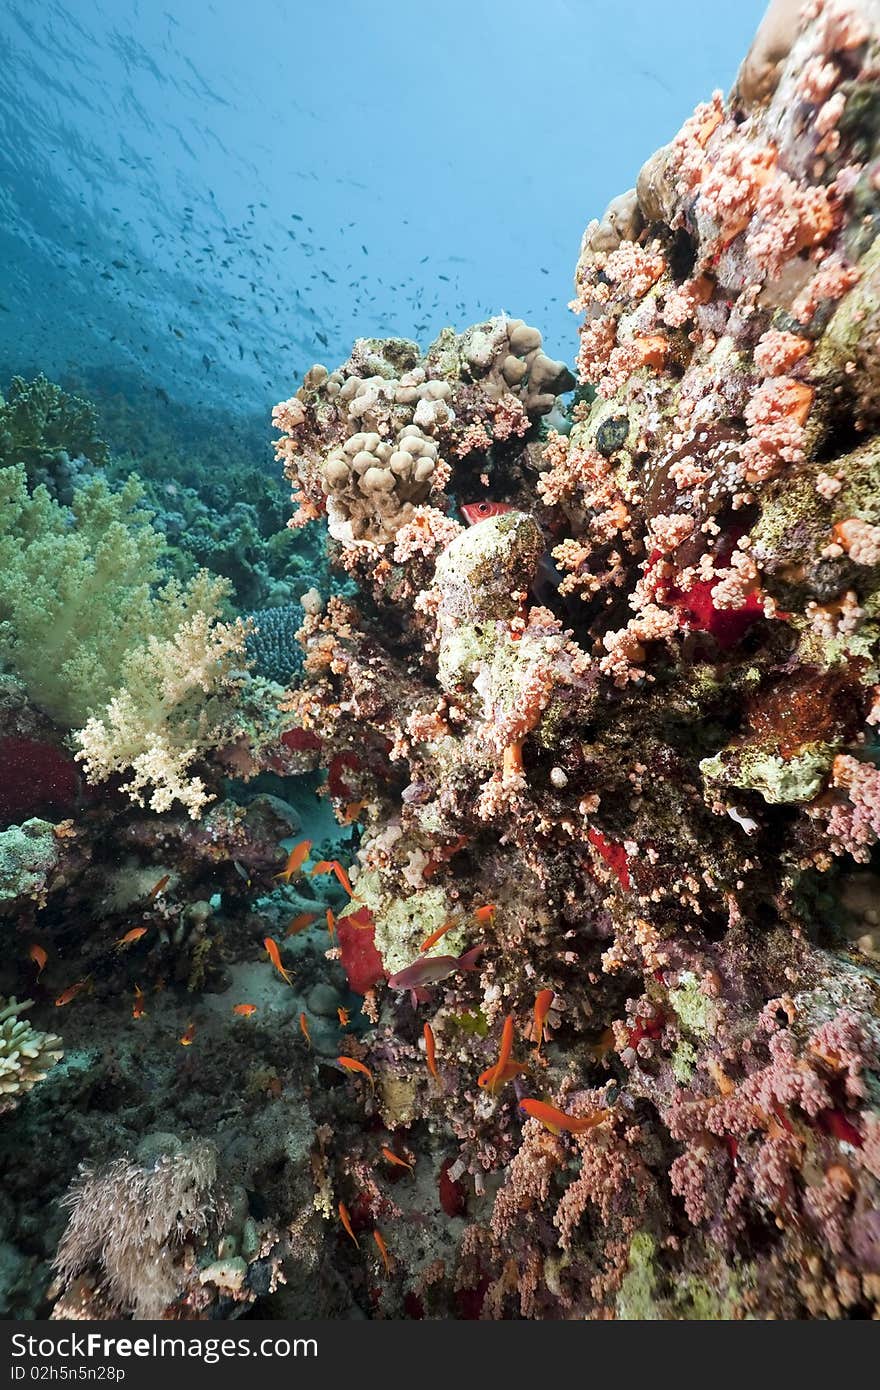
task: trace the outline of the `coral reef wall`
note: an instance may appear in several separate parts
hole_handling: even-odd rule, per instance
[[[360,580],[362,597],[305,617],[305,681],[290,703],[326,760],[346,758],[345,797],[368,803],[342,960],[365,989],[377,1023],[362,1055],[376,1074],[376,1107],[388,1126],[427,1127],[473,1216],[458,1245],[422,1267],[414,1292],[429,1312],[463,1289],[477,1291],[483,1316],[627,1317],[649,1293],[654,1316],[847,1316],[877,1309],[880,1268],[877,964],[871,852],[880,834],[880,772],[877,767],[878,399],[878,27],[875,7],[828,2],[771,14],[785,41],[761,39],[729,101],[716,92],[583,237],[573,307],[582,317],[578,391],[567,420],[551,399],[570,385],[530,327],[503,318],[437,341],[422,358],[412,343],[361,341],[341,369],[314,368],[295,397],[278,408],[279,448],[303,518],[327,511],[338,563]],[[376,950],[365,974],[363,935]]]

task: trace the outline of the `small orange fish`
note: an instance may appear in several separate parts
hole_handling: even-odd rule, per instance
[[[513,1015],[509,1014],[506,1018],[503,1028],[498,1060],[492,1080],[487,1084],[494,1095],[498,1085],[503,1083],[505,1070],[511,1054],[514,1037],[514,1024]]]
[[[63,1007],[73,1000],[87,985],[91,977],[87,976],[82,980],[70,986],[59,995],[55,1001],[55,1007]]]
[[[299,1023],[300,1029],[309,1047],[312,1048],[312,1041],[310,1035],[306,1013],[304,1011],[299,1014]]]
[[[450,845],[440,847],[436,850],[434,858],[425,865],[422,871],[422,877],[426,880],[431,879],[451,858],[467,845],[469,837],[461,835]]]
[[[28,953],[29,959],[38,966],[37,977],[38,980],[46,966],[48,957],[45,949],[34,942],[29,948]]]
[[[264,947],[274,967],[287,984],[292,987],[292,979],[288,970],[286,970],[281,961],[278,945],[271,937],[265,937],[263,943]]]
[[[157,882],[150,891],[148,895],[148,900],[151,901],[160,895],[168,885],[170,881],[170,874],[164,874]]]
[[[446,923],[429,935],[421,944],[419,949],[421,954],[428,950],[457,924],[453,920]]]
[[[235,1015],[243,1017],[251,1017],[257,1010],[257,1006],[251,1003],[241,1003],[233,1006],[232,1011]]]
[[[482,925],[489,924],[493,921],[496,911],[496,904],[487,904],[475,910],[473,914],[477,921]]]
[[[512,1060],[508,1060],[500,1074],[498,1072],[498,1065],[496,1064],[482,1072],[478,1078],[478,1085],[482,1088],[490,1087],[494,1091],[496,1086],[511,1080],[517,1075],[527,1071],[526,1067]]]
[[[426,1055],[428,1070],[435,1079],[439,1081],[440,1079],[436,1063],[436,1050],[433,1032],[429,1023],[424,1023],[423,1033],[426,1049]]]
[[[615,1037],[613,1028],[607,1027],[595,1043],[586,1046],[584,1050],[595,1060],[602,1061],[609,1052],[615,1050]]]
[[[350,898],[356,897],[346,872],[338,860],[320,860],[311,871],[311,875],[333,873]]]
[[[343,820],[343,824],[349,824],[358,818],[368,803],[365,801],[352,801],[345,806]]]
[[[292,919],[285,932],[285,937],[289,937],[297,934],[309,926],[312,922],[316,920],[316,915],[308,912],[302,912]]]
[[[196,1030],[195,1022],[190,1022],[184,1033],[179,1039],[179,1043],[183,1046],[188,1047],[193,1043]]]
[[[387,1147],[382,1147],[381,1152],[384,1158],[393,1165],[406,1168],[413,1173],[413,1165],[400,1157]]]
[[[116,949],[120,950],[136,942],[146,934],[149,928],[144,926],[132,929],[114,943]]]
[[[554,998],[554,992],[549,989],[544,989],[537,994],[534,1006],[534,1020],[536,1044],[536,1049],[539,1053],[544,1039],[544,1024]]]
[[[373,1075],[369,1068],[362,1062],[358,1060],[347,1056],[341,1055],[337,1059],[338,1064],[349,1071],[361,1073],[367,1077],[373,1090],[374,1090],[374,1082]]]
[[[344,1028],[348,1026],[350,1021],[349,1011],[344,1006],[339,1006],[337,1012],[340,1026]]]
[[[335,922],[335,918],[331,908],[326,908],[326,920],[328,933],[331,939],[335,936],[336,929]]]
[[[367,907],[362,907],[354,912],[345,912],[344,919],[346,926],[352,926],[359,930],[371,930],[374,926],[374,920],[373,915]]]
[[[384,1240],[379,1230],[374,1228],[373,1236],[376,1244],[380,1252],[385,1268],[386,1276],[390,1277],[391,1273],[391,1264],[388,1250]]]
[[[354,892],[349,878],[345,870],[337,859],[332,862],[332,868],[333,872],[343,889],[349,897],[357,900],[357,896]]]
[[[357,1248],[359,1248],[359,1242],[353,1230],[348,1209],[344,1203],[340,1201],[338,1207],[339,1216],[344,1229],[353,1241]]]
[[[545,1102],[530,1099],[520,1101],[520,1109],[530,1117],[538,1119],[548,1129],[555,1134],[562,1130],[574,1133],[585,1132],[602,1123],[611,1113],[609,1109],[600,1109],[581,1117],[570,1115]]]
[[[292,877],[301,869],[311,850],[312,842],[308,840],[304,840],[296,845],[289,853],[284,869],[273,877],[282,879],[288,884]]]
[[[136,1020],[146,1016],[146,1011],[144,1005],[144,993],[136,983],[134,989],[134,1001],[132,1009],[132,1017]]]

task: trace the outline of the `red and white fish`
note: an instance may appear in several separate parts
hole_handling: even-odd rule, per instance
[[[459,509],[468,526],[472,526],[496,516],[517,510],[512,504],[486,499],[462,504]]]

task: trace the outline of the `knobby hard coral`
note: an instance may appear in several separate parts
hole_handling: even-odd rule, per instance
[[[326,512],[332,537],[345,542],[384,545],[394,540],[432,497],[442,502],[452,459],[526,433],[532,422],[551,411],[556,395],[574,385],[565,366],[542,353],[540,332],[519,321],[501,316],[458,336],[446,329],[424,355],[408,340],[360,340],[347,364],[330,374],[323,366],[312,367],[296,396],[276,407],[272,419],[282,433],[275,450],[296,488],[297,524]]]

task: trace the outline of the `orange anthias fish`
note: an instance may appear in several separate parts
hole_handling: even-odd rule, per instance
[[[142,1018],[147,1014],[144,1005],[144,993],[136,983],[134,989],[134,1000],[132,1010],[132,1017],[136,1020]]]
[[[358,819],[368,803],[363,801],[352,801],[345,806],[344,811],[343,824],[349,824]]]
[[[301,869],[311,850],[312,842],[308,840],[304,840],[296,845],[289,853],[284,869],[273,877],[282,879],[288,884],[292,877]]]
[[[347,1070],[360,1073],[367,1077],[373,1090],[374,1090],[374,1082],[373,1075],[369,1068],[362,1062],[358,1060],[347,1056],[342,1055],[337,1058],[337,1063]]]
[[[406,1161],[387,1147],[382,1147],[381,1152],[384,1158],[393,1165],[406,1168],[413,1173],[413,1164]]]
[[[468,837],[460,834],[452,844],[438,848],[435,852],[434,857],[423,867],[422,876],[426,881],[430,879],[456,854],[468,844]]]
[[[475,910],[473,914],[477,921],[484,925],[492,922],[496,912],[496,904],[487,904]]]
[[[335,936],[336,927],[335,922],[335,918],[331,908],[326,908],[326,920],[328,933],[331,939]]]
[[[603,1060],[609,1052],[615,1050],[615,1037],[613,1027],[607,1027],[595,1043],[586,1046],[584,1050],[593,1058],[598,1061]]]
[[[46,966],[48,957],[45,949],[38,944],[35,943],[30,946],[28,953],[29,959],[37,965],[38,969],[36,978],[39,978]]]
[[[347,926],[352,926],[359,930],[370,930],[374,925],[374,920],[373,915],[367,907],[362,907],[354,912],[346,912],[344,916],[344,921]]]
[[[161,894],[168,885],[170,881],[170,874],[164,874],[157,882],[150,891],[148,895],[148,900],[152,901]]]
[[[520,1109],[529,1116],[538,1120],[554,1133],[564,1130],[573,1133],[581,1133],[586,1132],[602,1123],[612,1112],[606,1108],[594,1111],[587,1115],[578,1117],[566,1113],[547,1103],[532,1099],[525,1099],[520,1102]]]
[[[429,935],[421,944],[419,949],[421,954],[428,950],[457,924],[454,920],[446,923]]]
[[[433,1032],[429,1024],[425,1022],[423,1030],[423,1034],[425,1042],[427,1064],[429,1071],[434,1078],[439,1081],[440,1079],[436,1063],[436,1047]]]
[[[339,1216],[344,1229],[356,1246],[359,1248],[359,1242],[353,1230],[349,1211],[345,1204],[340,1201],[338,1207]]]
[[[332,862],[332,868],[333,872],[343,889],[350,898],[357,899],[347,873],[337,859]]]
[[[544,1025],[554,998],[554,991],[545,988],[537,994],[534,1006],[534,1021],[536,1045],[536,1050],[540,1051],[544,1038]]]
[[[333,873],[350,898],[356,898],[355,894],[347,874],[338,860],[320,860],[311,871],[311,875]]]
[[[514,1037],[514,1024],[513,1015],[509,1014],[506,1018],[503,1028],[498,1061],[494,1070],[494,1074],[488,1083],[490,1089],[494,1095],[498,1085],[503,1083],[506,1069],[512,1049]]]
[[[310,1035],[306,1013],[304,1011],[299,1014],[299,1023],[300,1029],[309,1047],[312,1048],[312,1041]]]
[[[120,950],[140,940],[147,932],[149,928],[144,926],[132,929],[126,933],[114,943],[115,949]]]
[[[287,984],[292,987],[292,979],[288,970],[286,970],[281,961],[278,945],[271,937],[265,937],[263,943],[264,947],[274,967]]]
[[[350,1019],[348,1010],[344,1006],[339,1006],[337,1012],[340,1026],[344,1028],[349,1025]]]
[[[196,1030],[195,1022],[190,1022],[184,1033],[179,1039],[179,1043],[183,1046],[188,1047],[193,1043]]]
[[[389,1253],[384,1240],[378,1228],[373,1231],[374,1240],[380,1252],[385,1268],[386,1276],[390,1277],[391,1273],[391,1265]]]
[[[511,1059],[506,1062],[499,1076],[497,1064],[483,1071],[478,1078],[478,1085],[482,1088],[491,1087],[494,1093],[495,1087],[511,1080],[517,1075],[527,1072],[527,1068]]]
[[[233,1006],[232,1011],[235,1015],[243,1017],[251,1017],[257,1010],[257,1006],[251,1003],[241,1003]]]
[[[306,912],[302,912],[295,917],[289,924],[285,931],[285,937],[289,937],[297,934],[309,926],[312,922],[316,920],[316,914]]]
[[[88,976],[82,980],[70,986],[57,997],[55,1001],[55,1007],[63,1007],[72,1001],[87,985],[92,977]]]

